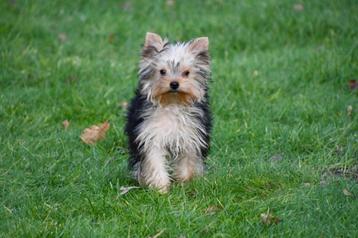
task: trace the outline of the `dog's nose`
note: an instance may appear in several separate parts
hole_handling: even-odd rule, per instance
[[[179,87],[179,83],[176,81],[174,81],[170,83],[170,88],[174,90],[178,89]]]

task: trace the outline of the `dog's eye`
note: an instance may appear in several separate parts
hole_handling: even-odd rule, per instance
[[[166,70],[165,69],[162,69],[161,68],[160,73],[162,76],[166,75]]]
[[[190,73],[187,69],[186,71],[183,72],[183,76],[186,77],[188,77]]]

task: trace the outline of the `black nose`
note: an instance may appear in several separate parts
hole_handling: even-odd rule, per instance
[[[179,87],[179,83],[175,81],[174,81],[170,83],[170,88],[174,90],[178,89]]]

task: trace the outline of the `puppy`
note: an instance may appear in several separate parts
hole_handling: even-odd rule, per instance
[[[202,175],[204,171],[204,161],[208,153],[212,121],[208,98],[208,84],[211,75],[209,54],[208,50],[209,42],[207,37],[200,37],[184,43],[170,43],[157,34],[153,33],[147,33],[142,51],[139,69],[139,81],[135,96],[128,107],[127,122],[125,130],[128,137],[130,154],[129,167],[134,177],[141,185],[155,188],[164,193],[168,191],[172,180],[187,181],[195,176]]]

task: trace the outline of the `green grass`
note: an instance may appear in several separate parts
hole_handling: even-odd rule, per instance
[[[148,237],[160,233],[161,237],[358,237],[358,181],[352,174],[358,163],[357,91],[348,90],[348,81],[358,77],[358,3],[353,0],[302,1],[303,11],[294,10],[294,1],[262,0],[228,1],[176,1],[173,6],[164,1],[21,1],[3,0],[0,6],[0,237]],[[123,196],[119,196],[118,187],[136,184],[129,177],[125,167],[128,154],[123,130],[125,113],[119,104],[132,98],[137,82],[136,75],[140,49],[146,31],[153,31],[177,40],[187,40],[200,36],[210,37],[213,78],[211,85],[211,102],[215,120],[211,152],[208,161],[208,172],[206,176],[184,185],[175,184],[168,196],[146,189],[136,189]],[[79,136],[83,128],[110,119],[111,128],[106,139],[92,148],[80,142]],[[260,221],[260,214],[269,211],[282,220],[279,224],[265,225]],[[344,177],[333,171],[343,167],[348,171]],[[61,122],[66,119],[72,122],[66,131]],[[345,109],[351,104],[354,112],[349,117]],[[273,155],[281,155],[283,160],[271,161]],[[343,189],[350,191],[354,195],[345,196]]]

